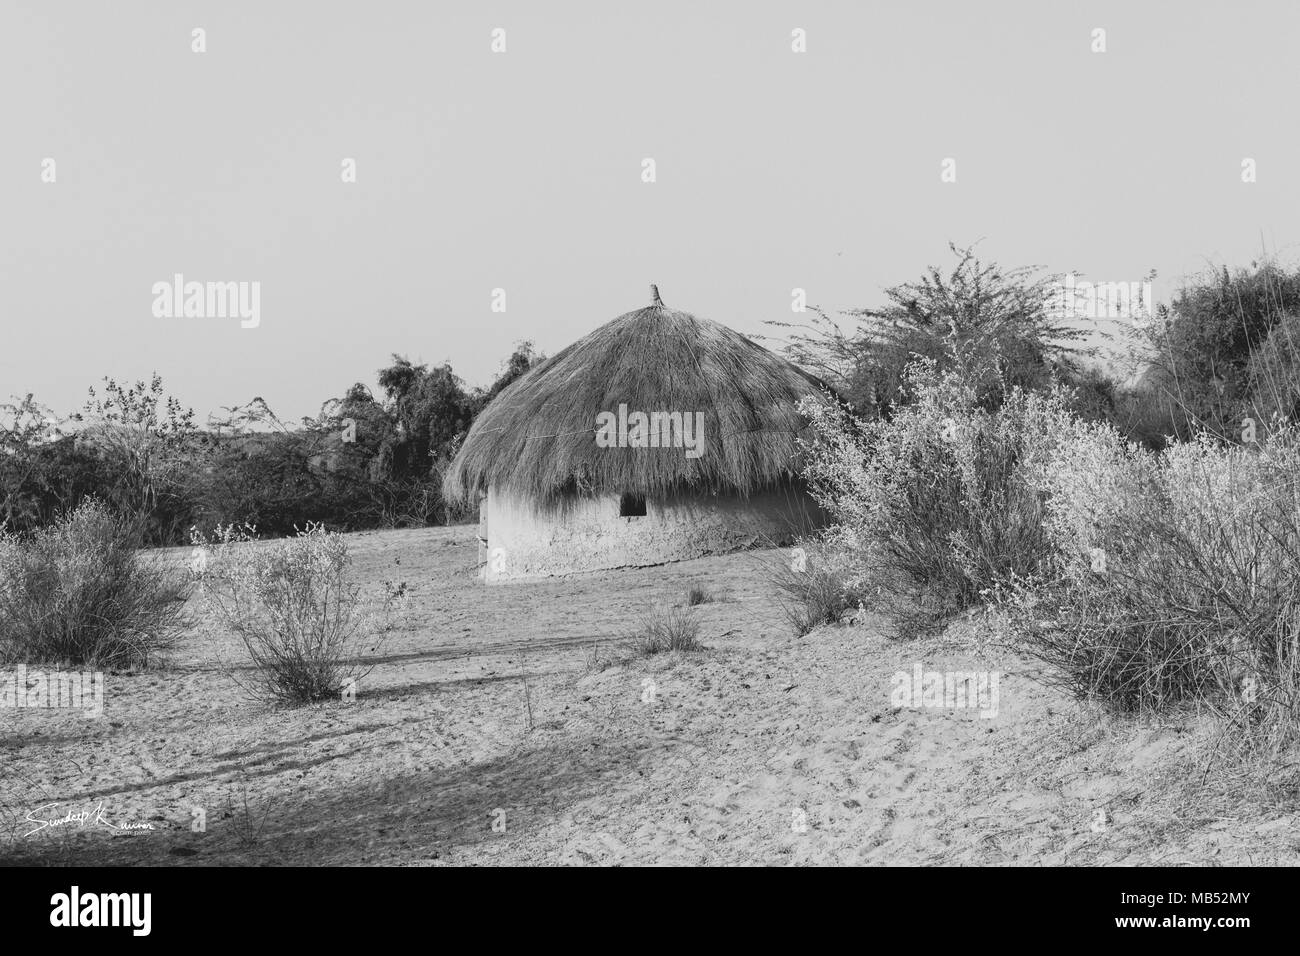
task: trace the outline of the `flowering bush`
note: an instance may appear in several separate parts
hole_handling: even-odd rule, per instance
[[[1082,695],[1098,697],[1122,709],[1157,708],[1187,698],[1208,700],[1273,744],[1295,737],[1300,696],[1300,447],[1295,430],[1279,429],[1257,448],[1227,444],[1204,434],[1191,441],[1174,443],[1159,455],[1125,442],[1109,428],[1073,423],[1029,471],[1045,499],[1046,528],[1055,553],[1054,572],[1031,590],[1021,589],[1011,598],[1028,649],[1055,666],[1060,680]]]
[[[344,538],[313,523],[294,537],[271,542],[257,542],[253,527],[220,526],[208,542],[191,533],[203,572],[206,601],[219,620],[241,638],[257,671],[250,689],[263,698],[290,703],[313,703],[341,694],[369,671],[360,664],[362,651],[377,651],[378,643],[391,626],[392,613],[405,603],[407,586],[389,587],[380,601],[365,601],[351,575],[351,564]]]
[[[1157,453],[1127,441],[1108,424],[1082,422],[1071,415],[1062,396],[1012,392],[994,412],[981,409],[960,379],[921,364],[910,373],[917,398],[888,421],[861,422],[836,404],[809,401],[804,408],[814,425],[806,473],[814,494],[835,519],[825,538],[850,568],[854,587],[869,594],[871,582],[896,599],[888,610],[908,629],[943,618],[953,610],[983,600],[1004,604],[1021,647],[1050,665],[1046,679],[1122,710],[1156,709],[1187,700],[1210,702],[1252,743],[1281,750],[1300,736],[1300,433],[1278,424],[1257,444],[1238,445],[1203,434]]]
[[[1009,578],[1037,574],[1049,551],[1038,491],[1025,480],[1025,462],[1042,456],[1055,431],[1069,418],[1061,399],[1011,391],[998,409],[989,412],[974,390],[954,373],[940,374],[932,363],[915,364],[907,376],[915,397],[889,419],[863,422],[835,403],[807,400],[802,409],[812,422],[814,438],[804,444],[808,459],[805,474],[814,496],[835,521],[826,534],[827,543],[851,564],[850,581],[855,590],[888,592],[898,599],[890,610],[907,628],[981,601],[981,596]],[[926,603],[938,606],[917,613]]]

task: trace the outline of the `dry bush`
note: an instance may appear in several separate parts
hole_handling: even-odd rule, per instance
[[[27,539],[0,535],[0,661],[85,666],[122,669],[151,666],[162,652],[174,646],[184,630],[183,607],[189,587],[182,574],[170,573],[141,558],[138,549],[142,539],[139,522],[122,517],[97,500],[88,498],[78,509]]]
[[[1156,710],[1184,701],[1207,702],[1256,745],[1277,753],[1300,739],[1300,443],[1294,430],[1280,429],[1259,447],[1230,446],[1203,433],[1196,441],[1174,443],[1160,456],[1125,442],[1109,428],[1077,424],[1063,434],[1054,452],[1039,464],[1038,479],[1047,497],[1047,528],[1058,554],[1056,573],[1033,586],[1009,591],[1026,649],[1056,667],[1059,681],[1081,696],[1098,699],[1119,710]]]
[[[234,672],[230,676],[259,698],[289,704],[306,704],[339,697],[352,681],[359,681],[370,669],[361,667],[361,655],[375,652],[389,628],[394,604],[405,599],[405,586],[387,587],[384,597],[376,602],[363,601],[359,586],[353,582],[346,542],[341,535],[325,531],[320,525],[312,525],[292,538],[263,543],[250,540],[248,535],[228,528],[218,529],[215,541],[209,547],[204,586],[207,605],[222,623],[241,638],[255,669],[255,678],[247,683]]]
[[[880,594],[880,602],[905,634],[919,631],[980,602],[1002,582],[1038,573],[1051,552],[1043,525],[1042,496],[1025,478],[1025,466],[1050,439],[1059,422],[1069,420],[1063,396],[1034,396],[1012,390],[991,413],[982,407],[976,391],[955,373],[940,375],[931,363],[916,363],[908,375],[916,398],[886,420],[862,421],[835,403],[808,401],[803,408],[813,421],[816,438],[807,444],[806,474],[814,495],[835,521],[824,538],[828,549],[846,569],[846,588],[864,594]]]

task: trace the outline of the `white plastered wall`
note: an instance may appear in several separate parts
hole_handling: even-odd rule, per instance
[[[484,579],[491,583],[629,566],[642,566],[700,557],[769,543],[782,544],[822,523],[821,512],[805,493],[790,486],[742,496],[677,494],[660,498],[647,498],[645,517],[619,517],[619,495],[567,500],[554,506],[542,506],[490,489],[484,505],[487,541]]]

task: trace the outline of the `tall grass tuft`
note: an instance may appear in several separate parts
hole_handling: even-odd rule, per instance
[[[689,586],[685,594],[685,601],[687,606],[693,607],[708,603],[713,603],[716,599],[715,594],[701,584],[696,583]]]
[[[148,667],[177,642],[183,630],[183,606],[190,587],[181,573],[169,573],[143,559],[138,550],[142,540],[141,525],[114,512],[99,500],[87,499],[79,508],[26,539],[0,533],[0,661],[126,669]]]
[[[669,651],[694,652],[703,650],[705,646],[699,641],[700,621],[692,609],[670,608],[652,610],[642,620],[639,626],[630,636],[629,642],[633,651],[643,657]]]
[[[803,540],[794,548],[775,551],[771,557],[762,560],[762,576],[776,595],[784,619],[796,636],[804,636],[819,626],[838,623],[860,606],[860,596],[849,584],[847,575],[834,559],[832,552],[816,539]]]

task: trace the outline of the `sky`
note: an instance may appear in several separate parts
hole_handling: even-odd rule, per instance
[[[950,262],[949,240],[1007,266],[1038,265],[1103,282],[1137,282],[1156,269],[1155,298],[1167,302],[1180,279],[1218,263],[1246,266],[1264,250],[1293,261],[1300,243],[1300,123],[1296,123],[1300,5],[1276,2],[738,2],[232,2],[0,0],[0,402],[29,392],[61,414],[76,410],[103,376],[135,381],[159,372],[170,394],[205,415],[262,396],[283,419],[308,415],[358,381],[371,386],[392,353],[451,366],[469,385],[487,385],[521,339],[551,354],[618,315],[648,305],[653,281],[667,304],[757,336],[792,318],[793,289],[828,311],[881,305],[883,289]],[[155,284],[190,281],[260,283],[258,323],[159,307]]]

